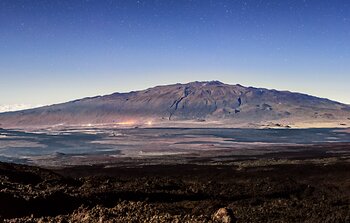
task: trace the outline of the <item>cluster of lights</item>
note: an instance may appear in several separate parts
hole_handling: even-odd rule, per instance
[[[135,123],[135,121],[125,121],[116,123],[118,125],[134,125]]]
[[[125,126],[129,125],[133,125],[137,124],[137,122],[132,120],[127,120],[129,121],[118,122],[115,124],[120,125],[127,125]],[[150,121],[148,121],[143,124],[150,126],[154,123],[153,122],[149,120]]]

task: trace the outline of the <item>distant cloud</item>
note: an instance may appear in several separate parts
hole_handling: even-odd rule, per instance
[[[3,112],[15,111],[29,109],[44,106],[42,105],[38,105],[22,104],[8,104],[4,105],[0,105],[0,113]]]

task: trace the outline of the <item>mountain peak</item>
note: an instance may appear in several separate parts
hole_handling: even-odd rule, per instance
[[[184,83],[178,83],[175,85],[188,86],[217,86],[224,85],[226,84],[217,80],[213,80],[211,81],[195,81]],[[170,85],[163,85],[164,87],[168,86],[172,86]]]
[[[187,83],[190,84],[195,84],[210,85],[215,85],[213,86],[218,85],[224,85],[224,83],[217,80],[214,80],[210,81],[198,81]]]
[[[66,103],[17,112],[0,114],[0,125],[16,127],[22,126],[59,125],[111,124],[116,123],[147,123],[150,119],[153,123],[159,123],[163,126],[171,125],[177,121],[195,122],[199,120],[206,123],[220,123],[226,126],[236,126],[236,124],[257,125],[274,122],[289,124],[294,123],[315,122],[319,127],[319,123],[337,123],[332,126],[348,123],[350,119],[350,106],[304,94],[250,87],[246,87],[239,85],[229,85],[216,80],[211,81],[197,81],[184,84],[163,85],[144,90],[125,93],[116,93],[104,96],[87,98]]]

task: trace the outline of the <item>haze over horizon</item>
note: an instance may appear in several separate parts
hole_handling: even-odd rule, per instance
[[[217,80],[227,83],[304,93],[345,103],[350,104],[349,84],[350,80],[350,46],[348,42],[350,36],[350,2],[343,0],[328,1],[305,0],[291,1],[259,0],[242,1],[206,0],[202,1],[192,0],[162,1],[155,0],[105,1],[64,1],[60,0],[44,1],[18,1],[2,0],[0,4],[0,86],[1,90],[0,109],[4,108],[53,104],[91,96],[139,90],[159,85],[209,80]]]

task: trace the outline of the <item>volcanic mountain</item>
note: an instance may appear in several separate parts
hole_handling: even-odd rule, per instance
[[[65,103],[21,111],[0,113],[0,127],[54,126],[61,126],[76,125],[80,126],[111,125],[127,125],[142,126],[146,124],[156,126],[201,125],[205,127],[213,126],[248,127],[285,127],[294,126],[299,127],[308,126],[315,127],[320,126],[345,127],[350,125],[350,106],[337,102],[304,94],[250,87],[225,84],[218,81],[194,82],[184,84],[177,84],[162,86],[158,86],[144,90],[125,93],[114,93],[109,95],[85,98]]]

